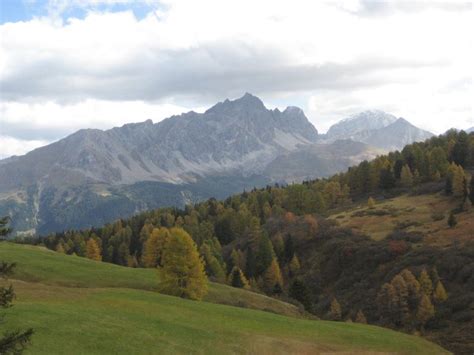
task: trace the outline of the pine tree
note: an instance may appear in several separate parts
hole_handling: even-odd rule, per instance
[[[421,290],[426,296],[431,297],[432,291],[433,293],[433,288],[432,281],[429,275],[426,270],[427,269],[423,269],[421,273],[420,272],[419,281]]]
[[[229,275],[229,279],[231,286],[238,288],[250,289],[248,288],[250,288],[248,280],[245,277],[241,269],[235,266],[234,267]]]
[[[402,186],[406,187],[410,187],[413,186],[413,175],[408,165],[404,165],[401,171],[400,179],[401,181]]]
[[[30,342],[34,332],[32,328],[25,331],[15,330],[7,326],[7,331],[0,338],[0,354],[21,354]],[[9,286],[0,286],[0,308],[6,309],[10,308],[15,297],[15,293],[13,288],[10,284]],[[8,263],[1,261],[0,264],[0,278],[7,279],[13,272],[16,265],[14,264]],[[8,226],[10,219],[9,217],[0,218],[0,238],[5,238],[12,231]],[[0,318],[3,322],[4,315],[1,313]]]
[[[416,316],[418,321],[422,327],[432,318],[434,317],[435,311],[434,307],[431,302],[429,297],[425,294],[423,294],[419,305],[418,308]]]
[[[451,212],[450,214],[447,222],[449,227],[452,228],[454,228],[457,224],[457,219],[454,213],[455,212]]]
[[[86,246],[86,257],[93,260],[97,261],[101,261],[102,259],[101,252],[98,244],[95,239],[91,238],[87,241]]]
[[[446,301],[448,297],[447,293],[441,281],[438,281],[436,285],[436,286],[435,290],[433,294],[433,298],[435,302],[440,303]]]
[[[279,290],[282,290],[283,281],[279,265],[276,259],[273,259],[270,265],[265,272],[263,276],[264,287],[267,293],[271,294],[278,293]]]
[[[331,319],[337,321],[341,320],[342,316],[341,306],[340,305],[336,298],[334,297],[331,302],[330,306],[330,310],[329,314]]]
[[[204,262],[200,257],[195,243],[186,231],[180,228],[173,228],[169,230],[170,235],[166,238],[161,258],[161,262],[162,266],[159,270],[160,281],[159,286],[159,290],[164,293],[190,299],[201,300],[207,292],[208,287],[207,278],[204,269]]]
[[[359,310],[356,315],[355,322],[358,323],[367,324],[367,320],[362,310]]]

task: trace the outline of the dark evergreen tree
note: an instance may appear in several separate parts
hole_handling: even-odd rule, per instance
[[[295,251],[294,243],[293,239],[291,235],[288,235],[285,241],[284,253],[285,257],[285,262],[288,263],[291,261],[294,255]]]
[[[457,224],[457,220],[456,217],[453,212],[451,212],[448,219],[448,224],[450,228],[454,228]]]
[[[304,306],[307,311],[310,311],[311,307],[311,304],[310,293],[308,289],[303,281],[297,278],[291,283],[289,290],[289,295],[290,297],[295,299],[300,302]]]
[[[7,330],[0,338],[0,354],[21,354],[26,347],[30,342],[33,332],[32,328],[25,331],[15,330]],[[6,309],[12,307],[12,302],[15,297],[14,288],[10,285],[0,287],[0,308]],[[15,264],[3,262],[0,262],[0,278],[5,279],[12,274]],[[0,237],[4,238],[12,231],[8,227],[9,217],[0,218]],[[0,321],[3,321],[4,315],[0,315]]]
[[[250,278],[254,278],[256,275],[256,262],[255,255],[251,247],[247,248],[246,256],[246,260],[245,271],[246,275],[250,280]]]
[[[399,159],[395,162],[393,172],[394,170],[394,175],[395,179],[400,180],[402,168],[403,168],[404,164],[403,160]]]
[[[458,136],[451,153],[451,160],[457,164],[465,168],[469,160],[470,148],[470,143],[469,136],[465,131],[461,131]]]
[[[257,276],[262,275],[268,268],[271,264],[274,257],[274,253],[272,245],[270,240],[267,235],[264,234],[260,237],[256,259],[257,260],[256,265]]]
[[[471,202],[474,206],[474,177],[471,177],[470,185],[469,190],[470,190],[469,193],[469,197],[471,201]]]
[[[385,189],[390,189],[394,187],[395,185],[395,177],[392,170],[389,168],[382,168],[380,172],[380,188]]]

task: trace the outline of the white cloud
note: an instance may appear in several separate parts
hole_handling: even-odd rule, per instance
[[[30,139],[35,135],[48,134],[43,138],[58,138],[82,128],[92,128],[106,129],[132,122],[140,122],[151,118],[155,123],[174,114],[190,111],[191,108],[168,103],[162,104],[154,104],[141,101],[123,101],[115,102],[91,99],[73,103],[60,104],[53,101],[39,102],[0,102],[0,115],[3,119],[0,126],[6,134],[18,136],[25,139]],[[197,112],[201,109],[192,108]]]
[[[164,1],[145,0],[139,3],[150,5],[150,13],[139,20],[129,11],[111,13],[98,9],[100,4],[127,4],[129,0],[50,0],[49,9],[54,16],[0,25],[0,84],[2,89],[0,128],[16,134],[21,131],[30,138],[45,136],[49,129],[62,134],[84,127],[106,128],[113,125],[150,118],[156,120],[191,107],[208,105],[227,97],[236,97],[247,91],[263,96],[272,105],[307,103],[303,107],[318,129],[325,130],[331,122],[366,108],[379,108],[407,118],[414,123],[438,133],[453,125],[460,127],[473,125],[472,54],[473,13],[464,2],[404,2],[402,7],[393,2],[345,1],[269,1],[168,0]],[[81,7],[89,12],[85,18],[58,19],[58,14],[74,7]]]
[[[0,148],[1,146],[0,155],[0,159],[15,155],[22,155],[32,150],[50,143],[51,142],[40,140],[23,140],[12,137],[0,135]]]

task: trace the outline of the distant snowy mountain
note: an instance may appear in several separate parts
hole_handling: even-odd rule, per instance
[[[465,131],[468,133],[473,133],[474,131],[474,127],[472,127],[468,129]]]
[[[350,139],[357,142],[361,142],[387,151],[394,150],[401,150],[405,145],[419,141],[423,141],[433,136],[433,134],[416,127],[403,118],[398,119],[393,115],[377,110],[372,110],[359,113],[341,121],[330,128],[325,136],[325,141],[330,142],[343,139]]]

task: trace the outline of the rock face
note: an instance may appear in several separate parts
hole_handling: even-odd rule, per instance
[[[390,114],[377,110],[363,112],[345,119],[331,127],[328,131],[325,137],[326,141],[331,142],[340,139],[350,139],[354,141],[361,142],[387,151],[394,150],[401,150],[405,145],[419,141],[423,141],[433,136],[433,134],[418,128],[402,118],[397,118]]]
[[[222,198],[247,188],[264,185],[273,179],[263,175],[267,165],[277,157],[315,143],[318,138],[318,132],[299,108],[289,107],[283,111],[266,109],[261,100],[253,95],[246,94],[240,99],[218,103],[204,113],[189,112],[178,116],[174,116],[156,124],[150,120],[104,131],[93,129],[81,130],[55,143],[35,150],[21,157],[14,157],[0,161],[0,215],[11,214],[16,232],[37,232],[44,233],[65,228],[76,228],[96,225],[146,209],[164,206],[179,206],[205,198],[214,197]]]
[[[97,226],[143,210],[166,206],[181,206],[211,197],[223,198],[243,190],[276,182],[291,182],[331,175],[365,159],[371,159],[382,152],[371,145],[387,150],[429,137],[429,133],[419,130],[406,121],[380,111],[366,112],[343,121],[331,128],[325,137],[321,136],[298,107],[288,107],[284,111],[267,109],[260,99],[249,93],[236,100],[220,102],[203,113],[190,112],[174,116],[155,124],[151,120],[130,124],[104,131],[93,129],[81,130],[57,142],[35,150],[23,156],[0,160],[0,215],[11,215],[16,233],[46,233],[65,229]]]

